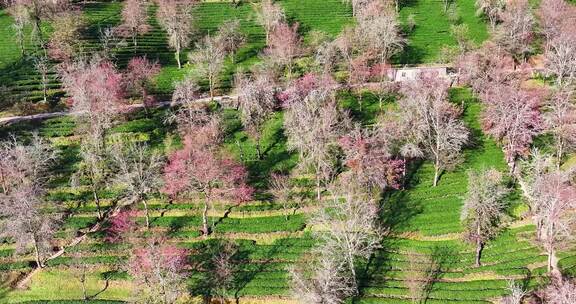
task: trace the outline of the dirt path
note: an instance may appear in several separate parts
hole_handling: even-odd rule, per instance
[[[24,121],[42,120],[59,117],[70,115],[77,115],[79,112],[62,111],[60,112],[42,113],[38,114],[22,116],[12,116],[0,118],[0,126],[7,126],[16,123]],[[213,100],[220,103],[226,103],[232,101],[238,97],[235,95],[225,95],[223,96],[218,96],[213,98]],[[143,104],[132,104],[124,107],[123,110],[130,111],[136,110],[145,108]],[[151,107],[157,108],[177,105],[169,101],[160,102],[156,103]],[[203,103],[212,101],[212,98],[206,97],[195,100],[195,102]]]

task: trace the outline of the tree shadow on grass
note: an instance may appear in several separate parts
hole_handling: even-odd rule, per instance
[[[380,224],[386,229],[388,229],[388,235],[384,237],[381,243],[382,248],[373,254],[363,266],[363,268],[358,277],[359,295],[352,299],[353,302],[360,299],[363,295],[363,289],[369,287],[377,281],[381,285],[380,281],[388,272],[392,270],[392,261],[391,254],[397,251],[398,247],[397,241],[393,236],[394,233],[400,232],[408,227],[407,224],[411,218],[421,213],[423,209],[421,202],[410,198],[409,193],[405,190],[394,190],[385,192],[381,200]],[[408,173],[405,178],[406,179],[405,188],[408,189],[419,183],[417,172],[422,165],[422,161],[417,161],[409,165]]]
[[[267,271],[274,260],[275,256],[285,250],[290,248],[290,241],[285,243],[281,241],[274,242],[264,254],[263,258],[256,261],[251,257],[258,248],[255,241],[245,240],[236,240],[237,249],[230,258],[232,269],[230,286],[228,286],[226,293],[226,297],[234,297],[238,303],[243,289],[259,274]],[[218,295],[213,283],[215,267],[213,259],[223,248],[223,240],[213,239],[196,245],[195,255],[190,258],[194,266],[195,265],[196,271],[190,282],[189,289],[190,294],[194,296],[202,296],[206,301]]]

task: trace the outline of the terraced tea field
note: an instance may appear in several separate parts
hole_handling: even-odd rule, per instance
[[[466,170],[470,168],[493,167],[506,170],[501,149],[481,134],[478,122],[480,105],[466,89],[452,89],[452,101],[465,104],[465,120],[476,136],[475,144],[466,150],[466,159],[461,168],[443,175],[437,188],[431,188],[433,169],[429,162],[418,164],[405,190],[391,192],[382,201],[381,221],[391,229],[391,235],[384,240],[383,246],[365,267],[360,279],[361,291],[355,303],[410,303],[407,276],[418,263],[429,263],[419,258],[430,257],[438,269],[438,278],[429,288],[428,303],[488,303],[507,293],[507,279],[514,278],[528,286],[539,284],[545,269],[546,257],[530,240],[535,228],[523,220],[516,219],[507,230],[484,248],[482,267],[474,268],[474,248],[462,241],[459,214],[467,183]],[[298,208],[285,210],[281,202],[271,201],[264,188],[265,180],[271,170],[288,170],[296,166],[297,156],[286,151],[285,138],[282,133],[282,115],[278,114],[266,123],[263,148],[266,152],[262,161],[255,161],[255,145],[240,128],[236,110],[225,110],[227,135],[225,148],[239,157],[241,147],[253,184],[259,189],[254,201],[240,205],[221,202],[209,214],[214,231],[209,240],[199,236],[201,200],[171,201],[159,195],[149,202],[151,213],[151,234],[166,233],[172,243],[197,253],[191,256],[192,263],[204,260],[203,250],[213,240],[219,238],[234,239],[238,245],[239,271],[235,274],[234,287],[228,291],[230,298],[239,298],[241,302],[252,301],[290,303],[287,268],[309,252],[315,243],[309,232],[315,227],[306,226],[307,217],[318,207],[312,198]],[[131,281],[122,266],[127,262],[127,245],[107,243],[103,232],[96,232],[62,256],[48,262],[49,268],[33,277],[28,290],[5,291],[2,301],[13,303],[39,300],[57,303],[73,303],[82,297],[74,266],[79,260],[90,266],[88,289],[90,294],[98,294],[90,302],[96,303],[125,301],[130,298]],[[64,244],[80,231],[84,231],[97,220],[96,208],[85,188],[70,188],[68,180],[78,158],[77,140],[73,135],[73,121],[67,117],[34,124],[27,123],[14,126],[3,133],[14,132],[22,136],[34,131],[51,140],[61,152],[62,164],[53,174],[49,199],[57,201],[69,215],[58,235],[58,243]],[[161,149],[174,137],[171,130],[161,123],[166,111],[159,109],[148,114],[141,112],[130,114],[127,121],[116,127],[110,137],[147,141],[155,148]],[[29,269],[34,257],[12,258],[13,244],[4,244],[0,250],[0,269],[11,272],[15,276]],[[188,281],[192,295],[211,293],[205,282],[205,272],[192,273]],[[314,197],[314,182],[304,175],[292,180],[298,189]],[[561,262],[563,269],[570,269],[576,265],[576,253],[565,253]],[[102,195],[109,206],[118,198],[122,190],[112,188]],[[365,98],[367,111],[379,112],[376,100]],[[511,195],[511,217],[516,217],[515,207],[519,204],[517,196]],[[347,107],[356,108],[353,100]],[[137,222],[144,223],[144,217],[139,217]]]

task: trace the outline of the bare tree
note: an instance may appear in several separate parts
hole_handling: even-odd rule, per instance
[[[264,0],[259,3],[254,5],[254,9],[257,23],[261,25],[264,29],[266,33],[266,44],[269,44],[270,40],[270,34],[285,18],[284,10],[282,8],[279,4],[274,3],[274,0]]]
[[[307,75],[293,83],[295,84],[283,95],[287,95],[285,103],[288,109],[285,115],[284,126],[288,140],[288,149],[299,151],[301,161],[300,166],[304,169],[312,167],[316,174],[317,198],[321,199],[321,185],[330,181],[334,177],[335,161],[335,153],[336,141],[351,128],[351,122],[347,112],[340,110],[333,97],[335,84],[325,76],[321,78],[314,75]]]
[[[501,15],[502,22],[497,28],[495,38],[498,44],[502,46],[507,51],[523,59],[532,51],[531,43],[534,36],[533,29],[535,22],[534,16],[532,15],[531,8],[527,0],[514,0],[508,2],[504,11]]]
[[[157,0],[158,6],[157,17],[160,24],[168,34],[168,43],[175,51],[175,57],[179,68],[181,69],[180,52],[190,44],[191,40],[191,35],[193,31],[192,9],[194,2],[191,0]]]
[[[218,83],[220,79],[220,74],[223,68],[226,55],[225,51],[219,43],[217,39],[207,35],[197,46],[197,50],[189,54],[189,60],[194,66],[194,71],[200,79],[207,79],[209,85],[210,97],[215,97],[215,87]]]
[[[505,296],[501,302],[503,304],[521,304],[523,303],[523,299],[528,295],[528,293],[524,288],[524,287],[517,283],[516,283],[514,279],[509,279],[511,280],[507,280],[507,288],[510,294],[511,295]]]
[[[347,298],[356,294],[357,292],[352,278],[346,270],[346,266],[343,262],[332,255],[323,255],[315,258],[304,260],[300,263],[289,270],[291,279],[291,288],[293,296],[302,304],[343,304]]]
[[[81,51],[81,29],[86,25],[84,18],[79,12],[74,11],[60,14],[54,18],[52,25],[53,31],[48,41],[47,47],[48,49],[48,55],[51,59],[67,62],[72,60]]]
[[[291,203],[292,196],[289,176],[287,175],[276,173],[272,173],[270,177],[269,184],[270,192],[274,197],[275,201],[282,203],[283,208],[285,213],[285,219],[288,220],[288,209]]]
[[[352,184],[336,185],[332,191],[333,198],[325,202],[321,209],[311,220],[312,225],[323,228],[314,234],[322,243],[318,249],[325,256],[329,253],[341,259],[348,267],[354,287],[357,279],[356,268],[356,262],[360,259],[368,259],[379,246],[384,232],[378,223],[378,207],[375,200],[357,186]]]
[[[573,151],[576,147],[576,106],[572,102],[575,93],[568,88],[561,88],[553,94],[546,104],[546,110],[543,114],[547,132],[553,135],[555,144],[554,147],[556,151],[557,165],[561,165],[565,154]]]
[[[27,15],[26,11],[24,7],[19,5],[15,5],[8,8],[8,13],[12,16],[14,20],[11,26],[14,32],[16,40],[18,44],[20,52],[23,57],[25,54],[25,28],[27,24]]]
[[[399,100],[399,123],[404,126],[412,126],[403,128],[410,131],[409,138],[414,138],[426,157],[433,161],[435,170],[433,186],[436,186],[443,170],[452,168],[460,163],[461,150],[468,140],[469,131],[458,118],[462,111],[447,100],[448,83],[433,73],[422,73],[419,79],[406,84],[402,90],[404,97]]]
[[[230,54],[233,64],[235,61],[235,52],[246,42],[247,38],[245,34],[241,30],[241,23],[237,18],[232,20],[228,20],[224,22],[220,25],[216,39],[218,43],[225,53]]]
[[[274,81],[267,74],[259,74],[254,77],[247,77],[240,73],[235,76],[235,85],[238,96],[238,102],[240,113],[240,119],[247,131],[255,140],[258,159],[262,159],[261,144],[261,135],[262,127],[274,110],[276,106],[276,100],[275,98],[276,90]]]
[[[158,192],[162,185],[162,169],[164,165],[162,156],[157,151],[152,151],[147,145],[138,143],[129,143],[126,147],[116,146],[113,152],[113,157],[117,170],[115,178],[116,184],[120,185],[124,187],[124,194],[135,202],[141,202],[144,206],[147,230],[150,226],[149,211],[147,201],[149,195]]]
[[[413,303],[426,303],[433,286],[438,280],[442,274],[443,268],[441,256],[438,256],[439,248],[434,248],[431,253],[422,253],[410,252],[408,253],[409,263],[409,269],[406,273],[405,283],[409,291],[410,298]]]
[[[146,33],[150,30],[150,26],[148,24],[148,4],[146,0],[128,0],[124,2],[124,6],[121,13],[122,19],[122,24],[116,28],[119,34],[125,37],[131,37],[134,48],[134,52],[136,52],[137,42],[137,36]]]
[[[55,159],[55,154],[49,145],[39,137],[34,136],[30,144],[25,146],[14,139],[0,145],[0,179],[2,186],[0,193],[0,216],[5,219],[0,226],[0,231],[3,236],[12,238],[16,243],[18,252],[25,250],[29,246],[33,247],[37,267],[42,268],[44,264],[45,255],[51,248],[49,243],[55,231],[57,221],[55,217],[44,212],[44,207],[50,207],[50,203],[43,199],[45,192],[45,183],[48,178],[48,170]]]
[[[548,271],[555,275],[559,274],[558,261],[556,255],[557,250],[566,244],[572,237],[572,229],[574,224],[576,224],[576,218],[571,211],[576,205],[576,188],[571,182],[571,177],[569,173],[560,171],[555,171],[545,174],[538,179],[534,187],[533,199],[535,200],[534,213],[534,218],[540,230],[537,240],[541,246],[545,249],[548,256],[548,260],[547,265]]]
[[[486,242],[492,238],[500,231],[502,222],[505,217],[505,209],[506,205],[503,200],[508,191],[503,185],[502,174],[494,169],[489,169],[480,171],[470,171],[468,174],[468,192],[461,213],[461,219],[466,229],[465,238],[476,245],[476,255],[475,264],[478,268],[481,264],[480,260],[483,248]]]
[[[549,39],[544,53],[546,66],[545,67],[548,73],[555,76],[557,85],[561,86],[566,83],[570,84],[573,83],[576,78],[576,34],[571,29],[565,29]]]
[[[49,62],[47,57],[42,56],[40,57],[35,57],[34,60],[34,66],[36,70],[36,71],[40,72],[43,95],[43,100],[46,104],[47,103],[48,89],[48,85],[49,81],[48,76],[52,68]]]
[[[7,0],[5,2],[9,8],[9,12],[17,14],[15,16],[19,23],[23,24],[30,24],[32,27],[32,37],[38,44],[41,49],[43,49],[46,56],[46,39],[42,25],[42,23],[51,19],[59,13],[69,10],[71,5],[69,0],[55,0],[51,1],[39,0]]]
[[[501,16],[506,5],[506,0],[476,0],[477,15],[484,15],[489,21],[492,29],[495,29],[497,21],[500,21]]]
[[[399,23],[396,14],[393,12],[387,11],[385,7],[374,5],[369,5],[362,13],[359,19],[356,31],[357,38],[365,50],[376,54],[380,64],[385,64],[391,56],[402,50],[405,39],[401,36]],[[377,3],[375,0],[373,3]]]
[[[234,281],[237,268],[234,258],[238,251],[237,245],[230,241],[224,241],[224,244],[220,245],[217,252],[212,258],[213,267],[210,271],[210,283],[219,298],[219,303],[226,304],[226,296],[229,290],[234,287]]]

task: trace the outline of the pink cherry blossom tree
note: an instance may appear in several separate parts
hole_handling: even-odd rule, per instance
[[[520,58],[524,59],[532,50],[531,44],[534,37],[534,31],[535,19],[532,14],[530,5],[527,0],[512,0],[508,2],[504,11],[501,15],[502,22],[498,26],[496,32],[496,40],[504,49]]]
[[[124,94],[121,75],[110,61],[94,58],[90,61],[78,61],[61,66],[59,72],[64,87],[71,99],[72,107],[77,122],[76,131],[81,137],[81,154],[82,160],[76,172],[72,177],[72,184],[78,185],[80,181],[86,181],[89,185],[94,200],[98,208],[99,217],[102,218],[99,193],[106,185],[106,181],[110,178],[109,170],[107,162],[110,158],[109,149],[106,145],[105,137],[112,125],[116,116],[120,113]]]
[[[136,51],[137,43],[137,36],[147,33],[150,29],[148,22],[148,16],[147,12],[148,8],[148,2],[145,0],[126,0],[121,13],[122,20],[122,24],[115,29],[122,36],[131,38],[134,48],[134,52]]]
[[[138,299],[145,303],[158,302],[165,304],[175,303],[186,291],[186,281],[189,264],[187,260],[188,252],[184,249],[168,244],[162,239],[152,239],[142,246],[137,248],[132,251],[128,265],[128,271],[135,281],[134,296]]]
[[[502,144],[510,170],[511,174],[516,174],[516,167],[518,158],[527,155],[534,137],[542,131],[543,127],[543,123],[540,111],[542,103],[542,92],[538,90],[529,91],[506,85],[496,85],[483,95],[482,99],[485,105],[485,109],[482,115],[482,124],[484,131]]]
[[[160,73],[160,65],[156,62],[151,62],[145,57],[135,57],[130,60],[125,75],[125,79],[128,89],[140,96],[144,105],[147,106],[153,104],[153,98],[148,96],[147,91],[151,81]]]
[[[345,156],[344,163],[349,169],[350,177],[352,181],[364,187],[381,190],[388,188],[400,189],[401,181],[404,171],[404,161],[400,159],[396,159],[392,153],[392,149],[386,139],[376,130],[364,129],[357,127],[339,140],[340,145],[344,151]]]
[[[243,202],[251,199],[253,189],[246,184],[247,174],[246,168],[232,159],[200,145],[194,137],[188,136],[184,140],[184,148],[174,152],[169,156],[167,165],[164,169],[164,177],[165,185],[162,191],[171,196],[176,196],[186,194],[192,194],[201,195],[204,199],[204,206],[202,216],[202,234],[207,235],[211,232],[208,223],[208,211],[216,200],[232,200],[238,202]]]
[[[302,40],[298,33],[299,24],[295,23],[291,26],[283,22],[277,25],[270,34],[268,46],[265,51],[265,53],[271,61],[287,68],[287,78],[291,80],[293,71],[293,60],[302,53]]]

